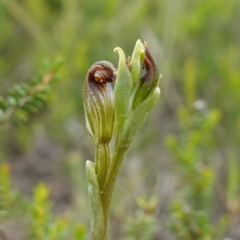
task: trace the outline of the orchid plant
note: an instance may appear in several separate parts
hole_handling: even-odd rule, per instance
[[[160,95],[159,83],[161,78],[156,62],[149,50],[146,42],[144,43],[138,40],[133,51],[132,57],[127,59],[123,50],[118,47],[113,50],[119,54],[119,61],[117,70],[109,61],[100,61],[93,64],[90,68],[87,74],[83,89],[83,102],[85,113],[87,132],[96,145],[95,156],[95,162],[89,161],[86,162],[86,173],[88,181],[88,189],[91,217],[91,230],[94,240],[107,240],[110,208],[113,192],[120,167],[131,144],[134,138],[158,100]],[[110,149],[110,142],[113,141],[113,135],[115,135],[114,142],[114,149]]]

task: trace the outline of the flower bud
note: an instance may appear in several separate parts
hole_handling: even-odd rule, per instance
[[[94,140],[95,144],[105,143],[109,143],[111,139],[113,134],[114,124],[114,97],[113,90],[111,84],[116,78],[116,71],[112,63],[105,61],[101,61],[92,65],[88,72],[84,85],[83,92],[83,99],[86,121],[87,129],[90,137]]]
[[[159,71],[155,60],[151,54],[145,41],[145,56],[143,62],[143,66],[146,70],[145,74],[144,74],[140,79],[139,85],[134,96],[132,108],[135,109],[141,102],[145,100],[153,93],[155,89],[158,85],[161,77],[161,75],[159,75]]]

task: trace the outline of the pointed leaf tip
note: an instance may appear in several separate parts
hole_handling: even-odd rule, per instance
[[[133,81],[133,86],[135,85],[139,78],[140,73],[142,68],[142,63],[144,59],[145,55],[145,48],[143,44],[140,39],[136,42],[132,55],[131,60],[129,64],[129,66],[131,73]]]
[[[126,57],[124,52],[120,47],[116,47],[115,49],[114,47],[114,52],[117,52],[118,53],[121,60],[124,59],[122,60],[126,61]]]

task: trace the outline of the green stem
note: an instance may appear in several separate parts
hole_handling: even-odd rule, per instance
[[[95,166],[95,170],[97,175],[99,186],[100,191],[104,190],[103,189],[107,173],[108,168],[110,163],[110,147],[108,143],[101,143],[97,145],[95,152],[95,162],[96,162]]]
[[[107,235],[109,219],[110,209],[112,198],[113,193],[116,181],[119,171],[121,165],[124,159],[126,153],[130,146],[129,144],[128,146],[119,144],[118,145],[115,150],[114,155],[111,162],[110,168],[107,175],[105,183],[103,192],[102,193],[102,202],[104,217],[104,234],[105,238],[102,240],[107,240]]]
[[[108,227],[109,215],[110,205],[108,208],[105,204],[106,207],[104,207],[105,197],[105,195],[103,190],[106,183],[107,173],[110,166],[110,157],[111,159],[110,152],[110,148],[109,144],[103,143],[97,145],[95,155],[96,167],[95,171],[96,170],[99,186],[103,208],[104,218],[104,233],[100,240],[107,240],[108,236]],[[107,203],[111,204],[111,199],[109,199],[109,201]]]

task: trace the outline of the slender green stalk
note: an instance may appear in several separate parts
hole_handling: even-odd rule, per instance
[[[107,170],[109,166],[110,162],[110,147],[108,143],[101,143],[96,146],[95,155],[95,162],[96,162],[95,166],[95,170],[97,175],[99,186],[100,191],[102,191],[104,186],[104,184],[107,174]]]
[[[104,217],[104,233],[105,237],[104,240],[107,240],[107,234],[109,222],[109,216],[112,197],[115,185],[119,171],[121,165],[123,161],[127,151],[129,149],[130,145],[128,146],[121,146],[115,149],[115,151],[111,162],[110,169],[107,176],[102,195],[102,202]]]

